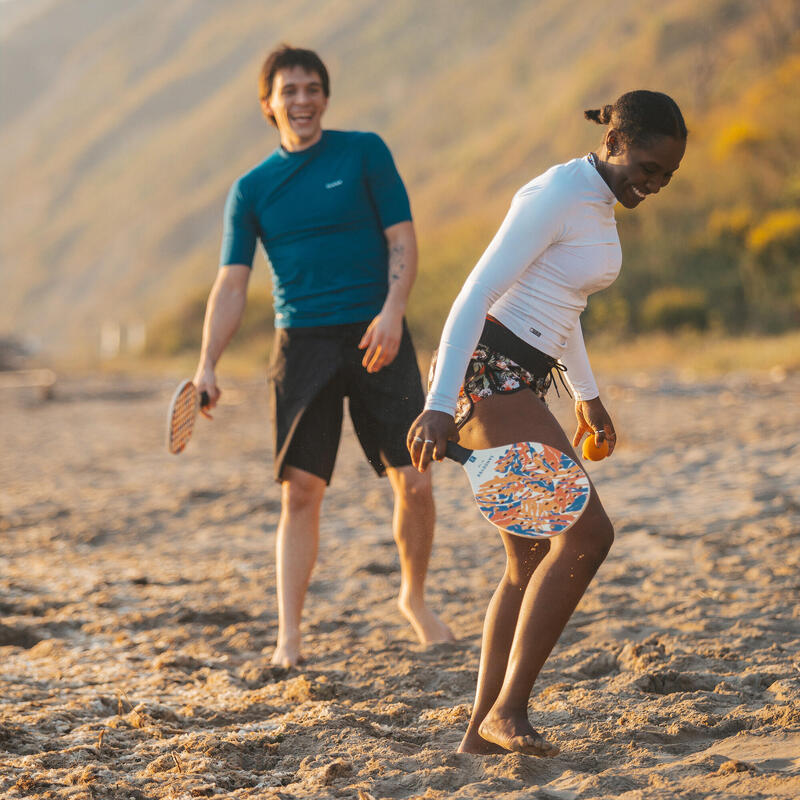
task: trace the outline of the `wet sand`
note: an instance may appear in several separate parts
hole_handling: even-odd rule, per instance
[[[800,402],[800,376],[735,376],[699,384],[621,375],[606,392],[622,441],[612,460],[587,465],[617,529],[616,543],[545,667],[529,705],[531,720],[562,748],[558,758],[543,760],[515,754],[479,757],[455,754],[473,697],[483,613],[504,565],[499,541],[478,514],[459,466],[438,465],[435,476],[439,520],[429,582],[431,600],[461,638],[454,644],[421,648],[395,607],[399,565],[390,530],[391,496],[387,482],[375,479],[350,431],[346,433],[324,509],[319,561],[306,605],[306,665],[289,672],[268,665],[276,630],[273,552],[280,497],[272,478],[266,393],[261,382],[231,383],[213,424],[202,423],[184,455],[168,456],[163,447],[163,420],[173,381],[88,376],[58,382],[55,400],[46,403],[23,391],[4,394],[0,432],[0,798],[507,798],[792,798],[800,796]],[[570,421],[570,402],[553,398],[559,418]]]

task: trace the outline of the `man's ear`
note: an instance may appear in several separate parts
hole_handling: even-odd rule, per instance
[[[272,112],[271,106],[268,98],[261,98],[260,103],[264,117],[270,122],[274,122],[274,116]]]

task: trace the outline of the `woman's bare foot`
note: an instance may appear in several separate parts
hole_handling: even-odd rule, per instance
[[[410,623],[421,643],[427,645],[442,642],[454,642],[455,638],[449,627],[431,610],[423,600],[418,601],[407,599],[402,597],[398,599],[398,606],[400,610]]]
[[[287,669],[294,667],[303,662],[303,658],[300,654],[300,637],[299,634],[295,637],[279,638],[274,652],[271,658],[271,664]]]
[[[456,752],[460,753],[477,754],[483,755],[488,754],[506,754],[508,751],[493,742],[489,742],[482,738],[477,732],[468,730],[465,734]]]
[[[542,757],[551,757],[558,754],[559,748],[549,742],[533,729],[525,715],[510,715],[491,709],[479,727],[479,733],[481,737],[489,742],[493,742],[509,751]]]

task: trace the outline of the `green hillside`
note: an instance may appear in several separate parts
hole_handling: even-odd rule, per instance
[[[277,140],[260,115],[254,84],[264,52],[282,39],[319,50],[333,74],[328,127],[377,130],[390,145],[409,188],[421,242],[421,272],[411,310],[412,324],[427,345],[433,341],[458,286],[498,225],[514,189],[555,162],[565,160],[596,146],[601,130],[582,119],[582,109],[609,102],[629,88],[648,87],[670,92],[684,108],[692,137],[684,164],[669,189],[637,213],[618,213],[624,256],[623,275],[614,288],[591,300],[586,325],[614,333],[686,326],[739,330],[787,328],[800,322],[800,284],[793,266],[800,255],[798,134],[800,65],[800,4],[787,0],[633,0],[601,7],[586,0],[376,3],[372,0],[303,0],[290,4],[260,0],[112,0],[38,0],[5,15],[0,25],[0,321],[0,331],[37,336],[54,353],[92,348],[103,320],[147,320],[152,334],[175,337],[163,315],[175,315],[184,338],[200,337],[191,306],[213,278],[219,245],[222,205],[231,180],[267,155]],[[268,287],[267,270],[260,256],[253,289],[262,296]]]

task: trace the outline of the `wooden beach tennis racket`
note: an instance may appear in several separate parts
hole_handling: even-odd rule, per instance
[[[536,442],[519,442],[489,449],[469,450],[453,442],[448,442],[445,456],[462,464],[469,478],[477,505],[485,518],[494,525],[512,534],[534,538],[549,538],[565,532],[575,524],[588,504],[591,488],[587,475],[574,460],[554,447]]]
[[[208,406],[209,398],[207,392],[203,391],[199,398],[195,385],[189,380],[184,380],[177,388],[172,398],[169,408],[167,422],[167,447],[170,453],[179,454],[184,450],[191,437],[199,408]]]

